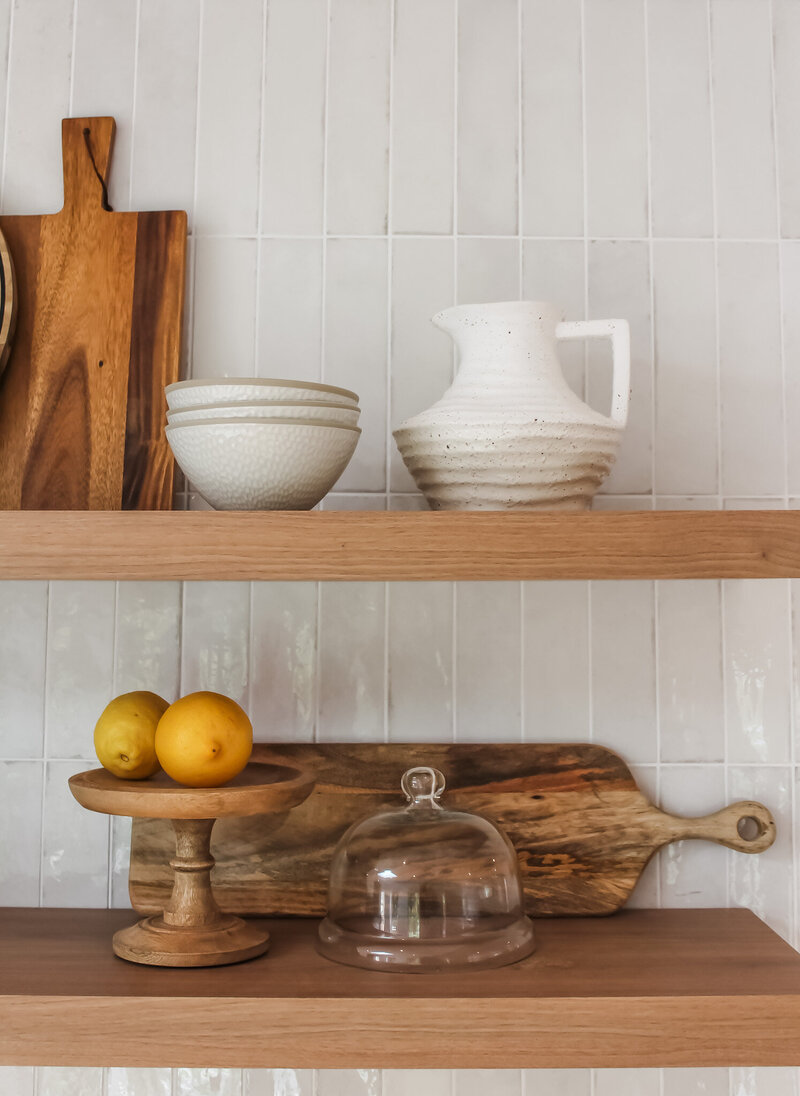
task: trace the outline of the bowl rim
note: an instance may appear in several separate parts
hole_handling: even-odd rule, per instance
[[[321,382],[301,381],[289,379],[248,377],[224,377],[203,379],[196,378],[174,382],[166,386],[164,390],[167,394],[180,390],[204,386],[226,386],[253,385],[261,387],[284,387],[332,392],[349,398],[358,404],[359,396],[353,391]]]
[[[362,431],[360,427],[342,423],[329,422],[321,420],[286,418],[269,420],[265,419],[243,417],[235,419],[217,419],[213,418],[181,423],[168,423],[164,429],[168,433],[173,430],[213,426],[258,426],[264,428],[282,427],[286,425],[307,427],[317,429],[338,429],[351,431],[359,435]]]
[[[207,404],[199,404],[167,410],[167,416],[186,414],[196,411],[203,411],[218,408],[222,410],[233,407],[305,407],[324,407],[334,409],[338,412],[344,412],[360,414],[362,409],[357,406],[349,406],[335,402],[319,400],[302,400],[298,401],[286,400],[245,400],[223,401]]]

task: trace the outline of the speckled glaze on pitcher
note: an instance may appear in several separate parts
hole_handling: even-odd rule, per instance
[[[587,508],[614,461],[628,413],[630,364],[628,323],[623,319],[561,322],[562,312],[556,304],[531,301],[457,306],[434,315],[433,323],[453,336],[461,360],[455,381],[436,404],[400,425],[393,433],[404,462],[433,509],[518,509],[579,510]],[[593,410],[574,394],[564,379],[557,355],[558,340],[608,336],[613,347],[613,392],[610,418]]]

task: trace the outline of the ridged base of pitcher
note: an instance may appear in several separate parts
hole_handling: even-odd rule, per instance
[[[612,427],[569,427],[558,430],[538,427],[502,429],[491,427],[399,428],[394,435],[406,466],[433,509],[515,510],[583,510],[589,506],[592,498],[610,471],[620,440],[620,431]]]

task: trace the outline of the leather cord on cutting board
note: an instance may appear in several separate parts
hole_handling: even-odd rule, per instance
[[[113,207],[110,206],[106,181],[98,170],[91,145],[90,136],[90,129],[86,126],[83,130],[83,135],[87,150],[95,173],[102,187],[102,208],[107,211],[113,212]]]

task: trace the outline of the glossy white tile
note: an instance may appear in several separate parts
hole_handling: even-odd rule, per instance
[[[195,264],[191,374],[193,378],[247,377],[256,375],[256,272],[258,261],[258,244],[256,240],[230,237],[200,238],[195,241]]]
[[[149,690],[161,696],[170,703],[179,696],[181,621],[183,587],[179,582],[129,582],[118,583],[116,603],[114,689],[114,695],[134,690]]]
[[[184,583],[181,661],[181,695],[200,690],[211,690],[229,696],[248,709],[250,611],[250,584],[245,582],[227,582]]]
[[[770,5],[758,0],[710,0],[717,226],[721,238],[774,238],[777,234],[776,184],[773,131]]]
[[[111,828],[110,838],[111,846],[109,907],[114,908],[130,908],[131,904],[128,883],[130,860],[131,832],[132,819],[119,816],[112,816],[110,820]]]
[[[75,6],[71,116],[114,116],[118,121],[108,182],[109,203],[116,209],[130,209],[131,154],[135,56],[136,52],[136,8],[127,0],[83,0]]]
[[[199,233],[239,235],[252,234],[256,232],[259,194],[261,104],[265,0],[203,0],[197,116],[196,191],[194,214],[194,230]]]
[[[655,490],[664,494],[714,493],[718,490],[719,402],[717,367],[715,257],[713,243],[656,242],[653,252],[655,373]]]
[[[103,1069],[94,1067],[38,1067],[36,1071],[36,1096],[103,1096]]]
[[[170,1069],[112,1067],[107,1070],[105,1096],[172,1096],[172,1078]]]
[[[453,731],[453,584],[441,582],[393,582],[388,585],[388,736],[391,741],[449,741]]]
[[[723,761],[725,754],[724,701],[722,674],[722,636],[720,624],[720,586],[717,581],[658,582],[656,591],[658,619],[658,704],[660,724],[661,762]]]
[[[648,228],[646,83],[644,0],[593,0],[584,6],[584,56],[587,199],[587,232],[594,236],[645,236]]]
[[[386,486],[387,316],[388,255],[386,241],[337,239],[329,242],[327,248],[325,347],[324,382],[354,390],[359,396],[362,413],[359,423],[362,431],[354,456],[336,486],[338,490],[357,491],[383,490]]]
[[[459,239],[457,245],[457,288],[456,303],[476,303],[519,299],[520,293],[519,258],[520,252],[519,243],[516,239],[487,237]]]
[[[259,268],[258,332],[256,376],[316,381],[320,379],[322,328],[322,241],[315,239],[269,239],[260,241]]]
[[[383,1096],[454,1096],[453,1077],[452,1070],[412,1070],[383,1070]]]
[[[692,0],[648,0],[647,7],[652,223],[654,236],[712,237],[714,230],[708,19],[707,7]]]
[[[800,9],[794,0],[774,0],[772,7],[772,44],[774,65],[777,157],[779,185],[779,207],[781,236],[795,238],[800,236],[800,142],[795,123],[800,107],[800,73],[795,62],[800,43]]]
[[[672,1068],[663,1070],[663,1096],[733,1096],[729,1091],[729,1071],[724,1068]]]
[[[243,1096],[314,1096],[315,1088],[315,1072],[311,1070],[284,1069],[252,1069],[243,1071]]]
[[[391,428],[435,403],[450,384],[453,374],[453,343],[449,336],[431,324],[431,316],[452,304],[454,295],[453,242],[449,239],[399,239],[394,242],[392,261],[391,372]],[[414,481],[406,468],[392,438],[390,444],[391,486],[394,491],[415,491]]]
[[[791,755],[790,699],[791,666],[788,582],[784,580],[728,580],[723,583],[725,652],[724,662],[728,761],[739,764],[778,763],[790,761]]]
[[[317,738],[322,741],[380,741],[384,739],[385,625],[385,583],[365,582],[341,583],[321,583],[319,651],[319,712]]]
[[[581,6],[579,0],[521,0],[522,35],[522,182],[521,211],[522,231],[527,235],[570,236],[583,234],[584,207]]]
[[[455,669],[456,737],[461,742],[514,742],[521,740],[521,673],[519,647],[520,627],[520,584],[513,582],[463,582],[458,584],[456,592]]]
[[[777,245],[722,242],[719,246],[719,311],[721,391],[722,492],[726,495],[758,495],[783,493],[785,488],[784,438]]]
[[[0,904],[8,906],[35,906],[39,905],[41,858],[43,774],[44,763],[40,761],[14,761],[0,761],[0,781],[3,809],[0,815]]]
[[[384,234],[387,230],[389,121],[389,83],[391,28],[389,4],[374,4],[368,0],[330,0],[329,87],[327,105],[327,231],[332,234]]]
[[[537,240],[527,239],[523,241],[521,299],[553,301],[561,307],[565,319],[585,319],[586,268],[584,243],[580,240]],[[558,344],[558,355],[566,380],[577,394],[583,397],[585,387],[586,347],[580,340],[564,340]]]
[[[93,737],[94,725],[113,694],[115,582],[52,582],[50,586],[47,649],[47,673],[45,693],[46,746],[49,758],[94,758]]]
[[[648,247],[643,241],[592,241],[589,247],[587,276],[588,280],[589,319],[625,317],[630,324],[631,346],[631,394],[629,415],[619,452],[609,477],[601,489],[603,493],[628,494],[652,491],[653,370],[651,338],[650,277]],[[604,414],[609,414],[611,398],[611,355],[608,340],[593,339],[588,342],[588,369],[587,402]]]
[[[198,1069],[178,1068],[174,1072],[173,1096],[242,1096],[242,1070],[209,1068]]]
[[[264,96],[261,138],[261,231],[283,235],[321,233],[323,212],[324,130],[328,5],[324,0],[267,0],[266,52],[264,62]]]
[[[457,1070],[453,1070],[454,1096],[482,1096],[491,1089],[493,1096],[521,1096],[522,1088],[522,1071],[510,1069],[496,1070]]]
[[[454,79],[455,57],[454,10],[452,0],[396,0],[391,121],[392,129],[392,230],[397,233],[451,233],[453,226],[453,170],[455,109]]]
[[[523,1070],[524,1096],[591,1096],[592,1071],[588,1069],[566,1069],[539,1069]]]
[[[589,584],[581,582],[531,582],[523,584],[523,734],[526,741],[588,741],[591,735],[589,615]]]
[[[707,841],[690,840],[670,843],[660,854],[661,902],[664,907],[725,907],[728,903],[727,875],[728,857],[726,848]],[[686,818],[710,814],[726,805],[724,765],[687,764],[661,766],[660,805],[663,810]]]
[[[0,694],[2,698],[0,709],[0,758],[37,758],[43,756],[45,662],[47,623],[48,587],[46,582],[5,582],[0,583]]]
[[[44,790],[45,797],[42,846],[41,885],[42,904],[46,906],[105,908],[108,897],[109,817],[84,809],[73,797],[68,786],[69,777],[90,767],[85,761],[47,761]]]
[[[660,1077],[661,1071],[657,1069],[639,1069],[635,1070],[621,1069],[599,1069],[594,1071],[594,1096],[660,1096]]]
[[[22,1067],[2,1066],[0,1070],[0,1096],[34,1096],[35,1074],[34,1067]]]
[[[657,761],[654,629],[654,593],[652,582],[592,582],[591,589],[593,741],[616,750],[629,762],[650,763]]]
[[[460,0],[458,7],[458,156],[457,230],[462,234],[512,234],[518,232],[518,139],[519,117],[518,54],[518,0]]]
[[[731,1096],[797,1096],[800,1086],[797,1067],[750,1067],[748,1068],[732,1068],[730,1072],[731,1076]]]
[[[317,679],[317,627],[318,583],[260,582],[253,584],[250,659],[250,712],[256,741],[309,741],[313,739],[316,719]]]
[[[59,211],[63,204],[63,185],[60,118],[70,116],[71,65],[74,5],[64,3],[53,5],[52,0],[30,0],[14,7],[13,42],[9,49],[2,209],[5,214],[27,214]]]
[[[786,303],[800,299],[800,241],[785,241],[780,246],[781,287],[784,306],[782,312],[782,334],[785,369],[785,417],[788,425],[800,421],[800,370],[796,365],[800,360],[800,310],[793,307],[785,307]],[[786,432],[787,460],[787,480],[789,495],[800,495],[800,433],[795,429],[789,428]],[[776,481],[774,490],[779,491],[781,485]]]
[[[382,1096],[382,1076],[380,1070],[368,1069],[323,1070],[317,1071],[317,1085],[316,1096]]]
[[[189,211],[190,231],[194,229],[195,156],[200,25],[201,6],[194,0],[173,0],[166,5],[157,0],[140,0],[135,102],[134,145],[132,154],[131,209],[183,209]]]

